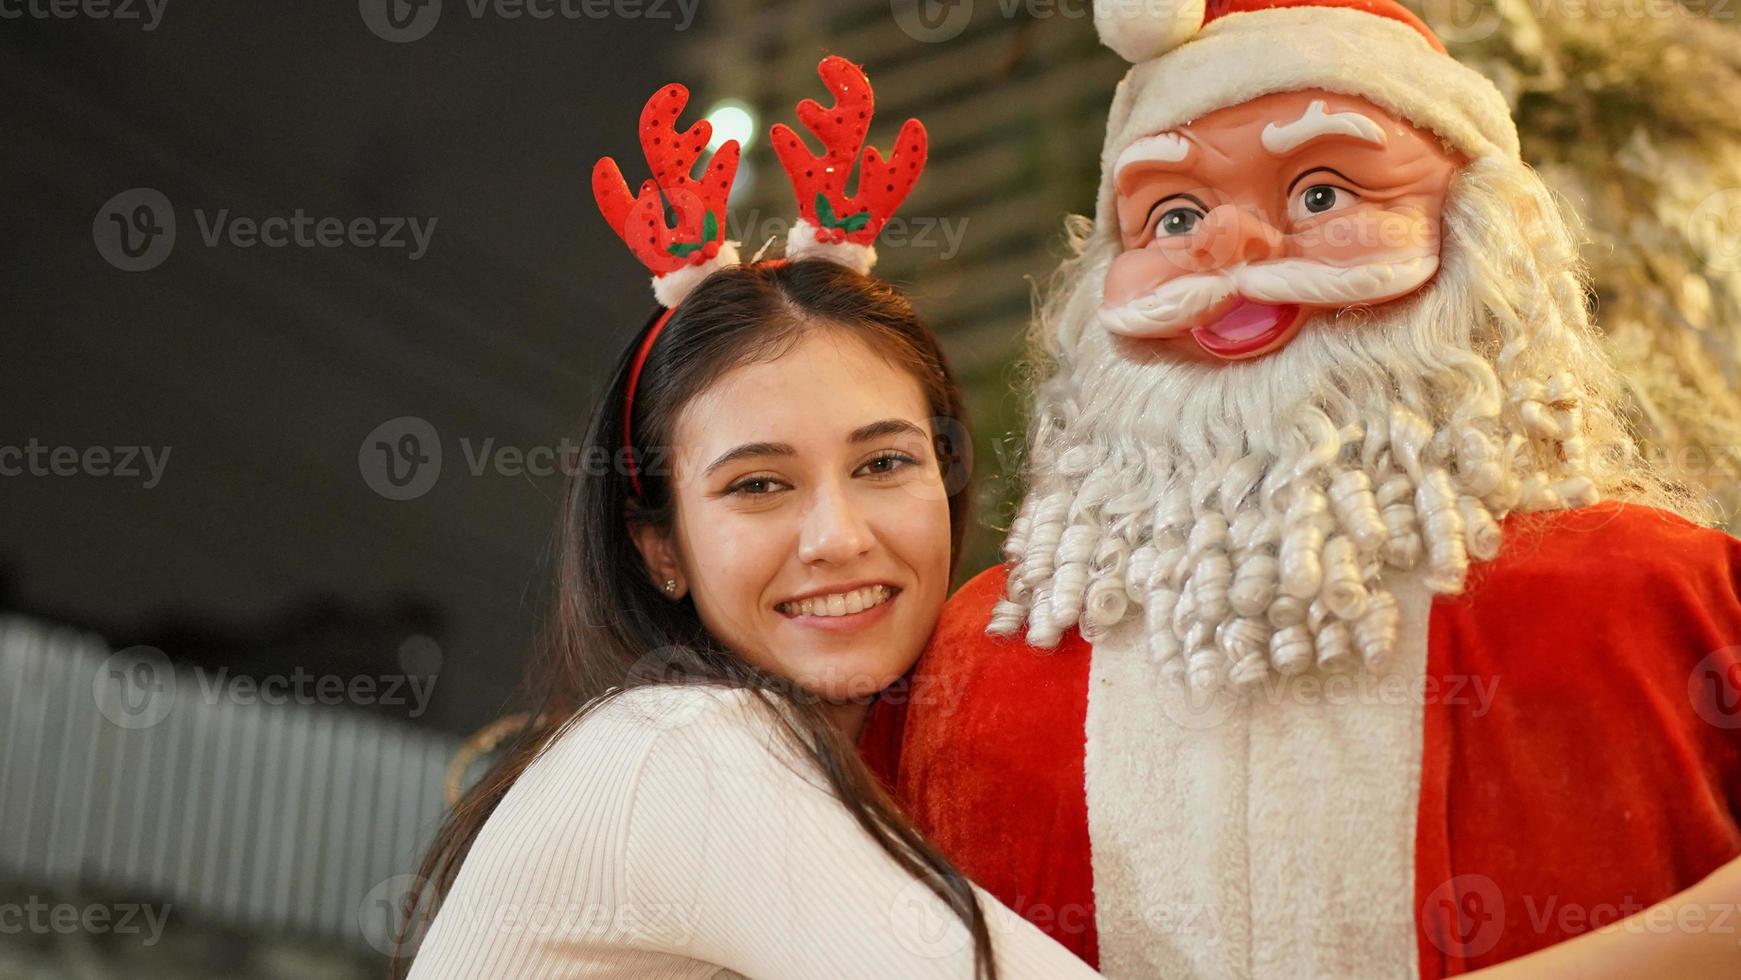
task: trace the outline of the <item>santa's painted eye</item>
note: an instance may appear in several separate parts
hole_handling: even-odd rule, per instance
[[[1156,228],[1157,236],[1173,236],[1190,234],[1195,228],[1202,216],[1201,212],[1194,208],[1186,207],[1177,207],[1169,210],[1161,215]]]
[[[1290,208],[1294,220],[1300,220],[1344,209],[1358,202],[1359,196],[1353,192],[1330,184],[1317,184],[1305,188],[1296,194]]]

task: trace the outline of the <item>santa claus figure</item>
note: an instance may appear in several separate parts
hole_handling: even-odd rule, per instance
[[[921,825],[970,876],[1114,978],[1446,977],[1509,959],[1615,920],[1692,884],[1741,850],[1741,543],[1699,524],[1690,503],[1634,451],[1619,410],[1620,382],[1592,327],[1567,221],[1520,153],[1505,101],[1487,80],[1448,57],[1428,28],[1392,0],[1210,3],[1096,3],[1101,39],[1134,64],[1112,101],[1097,210],[1039,315],[1034,342],[1044,365],[1033,408],[1026,495],[1006,545],[1007,564],[978,576],[952,600],[904,706],[878,709],[864,743]]]

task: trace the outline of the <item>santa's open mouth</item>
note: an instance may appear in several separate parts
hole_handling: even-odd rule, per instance
[[[1295,304],[1271,305],[1238,298],[1226,311],[1209,323],[1193,329],[1190,334],[1204,350],[1219,357],[1230,358],[1248,356],[1266,349],[1293,328],[1300,315],[1300,307]]]

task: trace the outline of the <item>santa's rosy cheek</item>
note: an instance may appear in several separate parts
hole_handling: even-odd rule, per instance
[[[1388,255],[1415,255],[1438,250],[1438,222],[1417,208],[1388,209],[1376,208],[1361,208],[1342,215],[1315,223],[1291,235],[1290,239],[1299,257],[1342,265],[1353,265],[1380,259]]]
[[[1147,247],[1127,250],[1113,260],[1107,274],[1104,303],[1109,306],[1120,305],[1131,300],[1149,295],[1162,285],[1191,271],[1184,262],[1185,252],[1182,245],[1160,243]]]

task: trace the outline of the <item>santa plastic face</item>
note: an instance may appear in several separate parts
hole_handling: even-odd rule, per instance
[[[1113,172],[1121,251],[1108,269],[1100,322],[1115,335],[1158,345],[1170,357],[1230,360],[1260,357],[1288,344],[1315,314],[1392,301],[1421,288],[1438,269],[1441,215],[1452,176],[1465,160],[1445,149],[1437,137],[1358,97],[1308,90],[1272,94],[1211,113],[1183,127],[1134,141],[1119,155]]]
[[[1198,693],[1235,688],[1307,670],[1386,669],[1400,617],[1391,575],[1418,575],[1431,593],[1460,592],[1471,562],[1495,556],[1506,513],[1578,506],[1636,480],[1624,457],[1597,473],[1591,452],[1628,449],[1615,407],[1618,381],[1590,326],[1571,230],[1539,177],[1509,152],[1462,157],[1431,132],[1364,99],[1307,88],[1238,102],[1169,129],[1114,140],[1099,222],[1078,225],[1079,255],[1065,266],[1041,310],[1035,336],[1049,371],[1036,389],[1026,496],[1005,545],[1013,569],[989,629],[1050,647],[1077,625],[1096,643],[1128,628],[1126,641]]]

